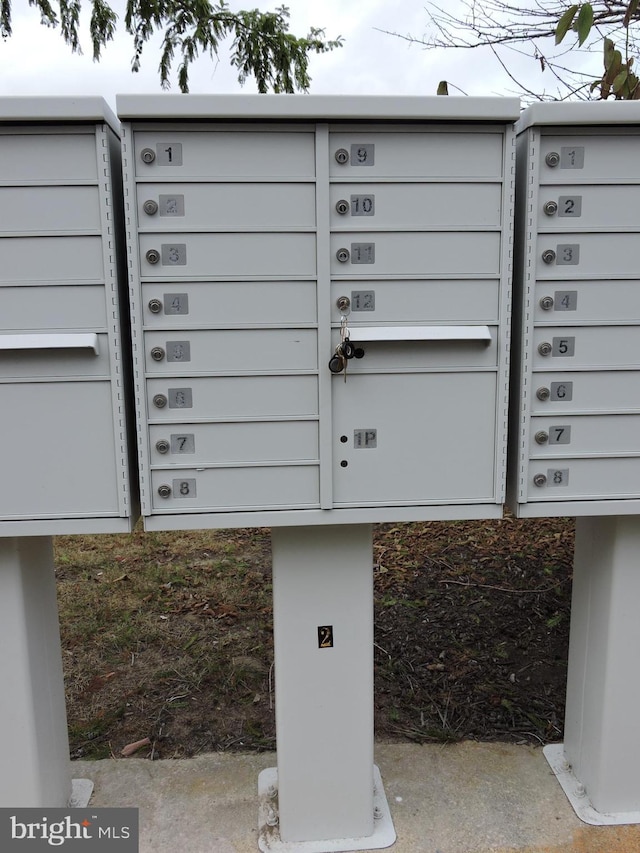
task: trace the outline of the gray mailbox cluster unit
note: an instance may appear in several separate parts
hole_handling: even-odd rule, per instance
[[[517,232],[519,249],[514,286],[513,422],[511,431],[510,502],[518,516],[637,514],[640,510],[640,267],[638,263],[640,182],[640,129],[637,103],[538,104],[526,110],[518,124],[518,193]]]
[[[125,382],[129,359],[120,323],[127,325],[126,279],[118,274],[118,249],[122,244],[120,153],[117,121],[101,98],[4,98],[0,100],[0,297],[0,405],[2,413],[2,480],[6,485],[0,497],[0,536],[129,531],[136,513],[135,478],[130,477],[127,438],[127,411],[131,409]]]
[[[381,98],[266,96],[120,96],[130,273],[143,515],[147,529],[366,522],[399,519],[497,517],[502,513],[506,465],[507,371],[514,178],[513,122],[519,107],[516,99]],[[348,336],[351,358],[332,358]]]

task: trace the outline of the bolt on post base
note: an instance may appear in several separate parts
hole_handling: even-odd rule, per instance
[[[373,834],[366,837],[287,842],[281,841],[278,817],[278,773],[276,767],[266,769],[260,773],[258,781],[259,807],[258,824],[258,847],[264,853],[340,853],[344,851],[353,851],[389,848],[397,840],[379,769],[374,764],[373,783],[373,795],[374,829]]]
[[[589,798],[588,792],[575,775],[564,754],[564,744],[553,744],[543,747],[543,753],[576,814],[579,819],[588,824],[597,826],[635,824],[640,824],[640,811],[609,813],[603,813],[596,810]]]

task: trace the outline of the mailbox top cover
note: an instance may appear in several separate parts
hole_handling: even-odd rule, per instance
[[[268,95],[217,95],[181,94],[137,95],[117,95],[116,102],[118,116],[123,120],[185,119],[189,120],[265,118],[323,120],[366,120],[389,119],[403,120],[494,121],[514,122],[520,114],[519,98],[497,97],[405,96],[317,95],[286,94]]]
[[[579,125],[601,125],[640,124],[640,101],[591,101],[566,103],[562,102],[548,102],[534,104],[525,109],[515,127],[518,134],[533,126],[548,125],[558,126]]]
[[[120,127],[116,116],[102,97],[94,96],[5,96],[0,98],[0,122],[7,123],[37,124],[60,123],[106,123],[120,136]]]

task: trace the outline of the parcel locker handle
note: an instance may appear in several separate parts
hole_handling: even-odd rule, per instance
[[[57,349],[92,349],[95,354],[99,355],[98,335],[94,333],[81,333],[79,334],[26,334],[0,335],[0,350],[34,350]]]
[[[491,342],[491,332],[489,327],[485,325],[461,325],[459,326],[359,326],[349,327],[347,335],[351,341],[371,342],[376,341],[480,341]]]

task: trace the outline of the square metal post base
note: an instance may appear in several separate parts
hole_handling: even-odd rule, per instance
[[[553,744],[543,747],[543,753],[569,801],[579,819],[588,824],[598,826],[632,824],[640,824],[640,812],[601,813],[594,808],[583,785],[574,774],[572,769],[565,756],[564,749],[564,744]]]
[[[380,849],[391,846],[396,841],[396,835],[378,767],[374,765],[374,776],[373,780],[374,792],[374,833],[368,837],[286,842],[281,841],[278,823],[278,773],[276,767],[266,769],[260,773],[258,781],[259,806],[258,825],[258,847],[264,853],[341,853],[341,851],[354,851]]]

